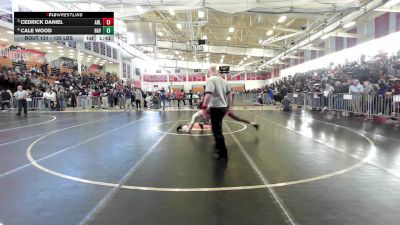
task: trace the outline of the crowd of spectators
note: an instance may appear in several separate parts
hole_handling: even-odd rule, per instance
[[[130,83],[126,83],[111,74],[106,74],[105,76],[89,75],[82,75],[67,73],[63,73],[57,76],[47,76],[40,67],[31,67],[23,72],[19,67],[13,68],[3,68],[0,68],[0,101],[2,104],[2,110],[12,107],[12,99],[17,88],[20,84],[24,90],[28,90],[29,96],[28,105],[35,105],[31,108],[56,110],[60,111],[64,110],[68,107],[84,109],[92,108],[113,109],[127,109],[134,105],[137,109],[141,109],[142,103],[144,108],[157,107],[164,109],[166,104],[173,105],[176,101],[179,108],[188,101],[190,107],[199,100],[201,94],[189,92],[185,93],[183,89],[175,92],[163,90],[151,91],[144,91],[139,88],[132,88]]]
[[[284,78],[266,87],[277,91],[282,97],[289,93],[312,93],[317,92],[321,95],[324,95],[340,93],[354,93],[377,94],[383,95],[389,93],[400,94],[400,80],[400,71],[392,68],[394,66],[400,64],[400,51],[399,54],[388,58],[387,55],[382,53],[374,57],[369,61],[361,60],[361,62],[350,62],[343,65],[321,69],[296,74]]]

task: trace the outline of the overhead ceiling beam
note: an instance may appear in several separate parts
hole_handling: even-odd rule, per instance
[[[218,40],[215,42],[208,40],[208,43],[213,45],[232,46],[242,47],[255,48],[260,48],[260,46],[258,43],[258,42],[253,44],[247,43],[245,43],[245,44],[239,41],[233,41],[235,40],[228,41],[227,42],[225,38],[224,40]],[[171,38],[163,36],[164,37],[158,37],[158,40],[162,41],[166,41],[185,42],[185,44],[188,40],[188,38],[186,37],[180,37],[178,36]],[[281,45],[267,44],[266,46],[270,47],[281,48],[283,47]]]
[[[249,55],[253,57],[272,57],[273,55],[273,51],[271,50],[259,48],[247,48],[239,46],[228,46],[214,45],[210,44],[207,46],[210,53],[221,54],[226,54],[243,56],[244,55]],[[190,49],[187,49],[186,44],[182,42],[178,43],[176,42],[164,41],[159,41],[158,44],[158,48],[161,49],[170,50],[172,49],[181,51],[189,53],[191,52]],[[218,51],[215,49],[225,49],[222,51]],[[257,53],[254,52],[259,52],[257,56]],[[178,45],[182,47],[177,47]],[[262,51],[262,55],[260,54]]]
[[[280,41],[290,38],[295,36],[300,35],[304,33],[304,31],[299,31],[301,32],[293,33],[291,34],[278,37],[274,38],[276,37],[270,38],[268,39],[263,41],[262,44],[263,45],[264,45]]]
[[[161,23],[161,25],[163,25],[165,29],[169,32],[171,36],[176,36],[176,35],[168,25],[169,24],[164,23]],[[160,12],[158,11],[156,11],[156,15],[160,16],[164,21],[167,21],[166,17]]]
[[[177,21],[178,23],[180,21],[172,20],[163,20],[152,18],[142,18],[141,22],[151,22],[165,24],[172,25],[176,25]],[[263,31],[265,32],[269,30],[270,28],[266,26],[254,26],[250,27],[247,25],[240,25],[236,24],[238,25],[234,25],[235,29],[252,30],[258,30]],[[209,28],[214,28],[218,29],[230,27],[232,25],[230,24],[214,24],[208,23],[206,26]],[[276,27],[276,29],[279,29],[284,31],[293,32],[297,32],[301,30],[296,29],[285,28],[281,27]],[[131,22],[129,21],[131,20],[127,20],[127,23]]]
[[[335,33],[330,36],[334,36],[339,37],[352,38],[359,38],[362,36],[357,34],[351,33],[337,32],[339,33]]]
[[[217,40],[219,40],[218,36],[210,29],[209,30],[206,26],[206,29],[208,32],[209,33],[214,36],[212,37]]]
[[[306,50],[310,50],[321,51],[325,51],[325,49],[323,48],[318,47],[314,47],[310,46],[312,47],[304,47],[299,49]]]

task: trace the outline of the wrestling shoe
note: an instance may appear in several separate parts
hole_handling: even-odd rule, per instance
[[[191,130],[190,132],[187,127],[186,127],[181,130],[185,133],[191,134]]]
[[[249,123],[257,130],[259,129],[259,124],[257,124],[253,122]]]
[[[178,125],[178,127],[176,129],[177,132],[180,133],[182,129],[182,124]]]

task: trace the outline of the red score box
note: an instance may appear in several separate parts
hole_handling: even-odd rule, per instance
[[[103,26],[114,26],[114,18],[103,18]]]

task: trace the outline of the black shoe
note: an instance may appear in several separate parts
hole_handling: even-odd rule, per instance
[[[257,124],[253,124],[253,126],[257,131],[259,129],[259,125]]]
[[[21,114],[16,114],[16,116],[21,116]]]
[[[203,131],[204,129],[204,125],[201,123],[199,123],[199,127],[200,126]]]
[[[178,126],[176,129],[177,132],[180,133],[182,129],[183,126],[181,124],[179,125]]]

